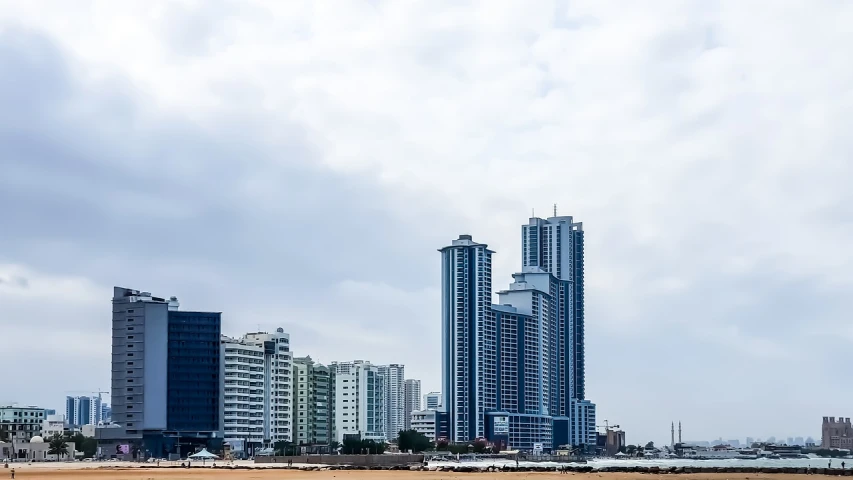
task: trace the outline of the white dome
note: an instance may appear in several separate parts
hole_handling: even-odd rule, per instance
[[[44,439],[40,436],[34,436],[30,439],[30,443],[44,443]]]

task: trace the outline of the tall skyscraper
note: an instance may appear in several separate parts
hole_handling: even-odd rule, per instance
[[[424,409],[429,410],[438,410],[443,409],[442,398],[441,392],[428,392],[424,397],[423,403]]]
[[[559,284],[559,293],[557,297],[557,304],[559,319],[559,336],[565,340],[560,347],[560,357],[566,359],[563,363],[566,368],[560,372],[560,389],[565,397],[583,400],[585,396],[584,331],[584,238],[583,223],[575,222],[571,216],[556,216],[548,219],[530,218],[528,224],[522,226],[522,267],[537,267],[553,275]]]
[[[257,449],[271,447],[276,441],[292,441],[291,386],[291,356],[289,335],[279,328],[273,333],[261,332],[249,333],[238,339],[222,336],[221,341],[221,362],[224,367],[224,389],[222,393],[225,440],[233,450],[245,452],[252,456]]]
[[[449,414],[448,426],[450,441],[465,442],[481,436],[525,451],[540,443],[547,450],[563,445],[581,445],[593,449],[595,444],[595,405],[585,399],[584,359],[583,252],[584,239],[582,225],[569,217],[554,217],[548,219],[532,218],[522,228],[522,268],[508,289],[498,293],[499,304],[491,305],[491,250],[464,234],[442,250],[442,330],[443,402]]]
[[[405,367],[399,364],[392,364],[378,366],[379,372],[384,378],[385,390],[385,399],[386,417],[385,421],[387,437],[389,441],[397,438],[400,431],[405,429]]]
[[[350,435],[356,435],[363,439],[379,441],[386,441],[386,421],[387,415],[385,385],[385,376],[380,373],[380,368],[365,361],[357,360],[351,362],[332,362],[329,367],[334,373],[335,386],[334,393],[334,416],[335,440],[342,443],[344,438]]]
[[[450,246],[440,249],[442,257],[442,381],[443,402],[448,413],[449,439],[453,442],[466,442],[485,435],[485,413],[487,407],[494,408],[495,368],[494,357],[495,347],[493,322],[490,315],[490,306],[492,297],[491,280],[491,257],[494,252],[486,245],[474,242],[470,235],[460,235]]]
[[[221,313],[180,311],[177,298],[165,299],[137,290],[115,287],[112,303],[112,376],[111,403],[113,420],[121,429],[99,429],[100,443],[107,448],[139,441],[145,450],[156,456],[177,453],[184,455],[201,446],[217,450],[221,447],[223,429],[220,394],[223,388],[220,355]]]
[[[407,431],[411,429],[411,417],[412,413],[421,410],[421,384],[420,380],[410,379],[406,379],[404,391],[405,395],[404,406],[404,420],[405,424],[403,429]]]

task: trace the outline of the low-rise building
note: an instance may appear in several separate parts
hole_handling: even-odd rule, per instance
[[[417,411],[412,411],[410,419],[411,429],[426,436],[431,441],[436,441],[438,427],[437,426],[437,410],[419,410]]]
[[[6,439],[18,441],[27,441],[36,436],[40,436],[42,431],[42,424],[45,419],[44,409],[34,406],[21,407],[16,405],[8,405],[6,406],[0,406],[0,439]]]
[[[70,432],[71,429],[65,420],[65,416],[60,414],[59,415],[53,414],[55,415],[47,415],[45,419],[42,422],[42,427],[41,436],[48,439],[56,434],[64,435]]]
[[[27,442],[0,442],[0,459],[23,460],[32,462],[45,461],[49,461],[75,458],[75,442],[66,442],[67,449],[62,458],[54,454],[49,454],[50,444],[44,440],[41,436],[34,436]]]

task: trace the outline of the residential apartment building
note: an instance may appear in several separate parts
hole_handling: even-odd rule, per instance
[[[362,360],[356,360],[351,362],[332,362],[330,368],[334,375],[334,424],[336,441],[341,442],[346,436],[356,435],[363,439],[387,441],[386,378],[379,367]]]
[[[421,410],[421,384],[420,380],[410,379],[406,379],[404,386],[404,414],[405,424],[403,428],[405,430],[411,430],[411,416],[413,412]]]
[[[313,361],[310,356],[293,358],[293,414],[294,420],[293,441],[299,445],[309,445],[318,446],[329,445],[334,439],[334,410],[335,376],[333,371],[328,367]]]
[[[491,262],[494,251],[464,234],[442,250],[442,402],[448,413],[449,439],[454,442],[467,442],[480,437],[505,444],[512,449],[532,450],[534,444],[541,444],[546,451],[569,444],[595,445],[595,405],[585,399],[584,357],[583,254],[583,226],[569,217],[554,217],[548,219],[532,218],[522,228],[522,268],[508,289],[498,292],[499,302],[492,306]]]
[[[396,439],[400,431],[405,429],[406,422],[405,407],[405,366],[398,364],[378,365],[379,374],[384,377],[385,391],[385,417],[386,435],[388,440],[392,441]]]
[[[5,405],[0,407],[0,440],[12,440],[16,442],[27,442],[35,436],[41,436],[43,423],[46,417],[44,409],[34,406]]]
[[[441,392],[428,392],[424,397],[423,404],[425,409],[430,410],[439,410],[443,409],[442,398]]]
[[[112,302],[112,375],[111,404],[113,421],[122,427],[98,429],[99,442],[112,452],[117,445],[140,442],[145,450],[156,456],[191,453],[201,446],[216,450],[220,450],[223,436],[223,420],[220,397],[223,387],[220,345],[221,312],[180,311],[177,297],[167,299],[137,290],[115,287]]]
[[[233,451],[241,451],[253,456],[258,449],[271,447],[276,441],[292,441],[292,397],[291,362],[292,358],[289,335],[279,328],[273,333],[261,332],[249,333],[240,338],[221,337],[221,362],[223,369],[224,387],[222,393],[224,440]]]
[[[63,435],[68,434],[72,430],[66,421],[64,415],[55,415],[46,415],[44,420],[42,422],[42,427],[40,435],[45,439],[49,439],[56,434]]]
[[[437,415],[439,412],[435,410],[417,410],[410,413],[410,421],[411,429],[422,434],[432,441],[436,441],[437,435]]]
[[[102,402],[99,397],[89,396],[66,396],[66,410],[65,417],[68,424],[79,427],[83,425],[92,424],[96,425],[102,421]]]

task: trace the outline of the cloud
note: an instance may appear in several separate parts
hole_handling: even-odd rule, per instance
[[[533,207],[542,215],[554,205],[584,222],[586,233],[588,394],[599,406],[599,416],[624,425],[633,439],[666,441],[669,422],[678,414],[695,438],[815,435],[823,412],[839,412],[851,392],[837,381],[849,342],[846,294],[853,283],[850,197],[853,64],[847,61],[853,6],[838,2],[761,6],[732,2],[665,2],[649,5],[601,1],[546,2],[530,5],[488,2],[258,2],[53,3],[8,1],[0,11],[0,62],[8,73],[0,82],[0,263],[21,269],[35,291],[40,278],[77,279],[98,289],[99,308],[66,308],[67,321],[96,336],[108,322],[109,285],[119,284],[180,297],[186,307],[223,311],[229,333],[287,325],[298,353],[328,359],[401,360],[432,389],[438,385],[438,248],[463,231],[495,248],[494,287],[501,288],[519,266],[519,229]],[[23,378],[13,380],[24,402],[56,403],[65,390],[95,389],[108,379],[108,368],[82,357],[78,371],[96,372],[98,385],[80,386],[89,376],[70,376],[47,392]],[[12,315],[0,304],[0,328],[30,320],[25,310],[62,302],[36,299]],[[830,393],[793,399],[788,387],[793,378],[808,378],[809,388]],[[723,421],[710,413],[714,402],[733,402]]]

